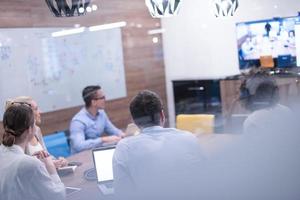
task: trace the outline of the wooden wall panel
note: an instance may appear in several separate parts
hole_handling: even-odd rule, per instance
[[[80,17],[60,18],[53,17],[48,8],[44,0],[1,0],[0,5],[0,28],[37,27],[72,27],[76,24],[83,26],[89,26],[120,21],[127,21],[127,26],[122,29],[123,50],[127,89],[127,98],[114,100],[106,102],[106,110],[111,119],[118,127],[123,128],[131,121],[128,108],[129,103],[133,96],[139,91],[145,89],[155,90],[162,97],[167,114],[167,103],[165,81],[165,72],[163,58],[161,36],[158,36],[159,42],[155,44],[152,41],[152,37],[147,34],[148,30],[155,29],[160,27],[160,20],[151,18],[143,0],[94,0],[91,2],[98,5],[98,11]],[[82,106],[71,108],[42,114],[42,130],[44,134],[51,133],[57,131],[68,129],[70,120],[73,116]]]

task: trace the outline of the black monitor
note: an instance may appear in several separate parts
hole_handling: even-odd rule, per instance
[[[217,114],[221,113],[221,103],[220,84],[220,80],[180,80],[176,81],[173,81],[173,86],[175,105],[175,111],[176,115],[181,114]]]

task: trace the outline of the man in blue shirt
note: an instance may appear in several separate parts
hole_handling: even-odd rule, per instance
[[[100,86],[87,86],[82,92],[82,96],[86,106],[82,108],[73,118],[71,122],[70,129],[71,149],[72,153],[76,153],[84,150],[94,148],[100,146],[104,144],[109,144],[116,143],[123,137],[124,133],[113,125],[107,116],[104,110],[105,104],[105,96]]]

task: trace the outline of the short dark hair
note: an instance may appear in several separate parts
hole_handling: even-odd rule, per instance
[[[147,90],[142,90],[144,91],[139,92],[133,99],[130,104],[130,111],[133,119],[136,125],[140,127],[147,127],[151,126],[160,125],[160,114],[163,109],[162,103],[160,97],[155,93],[151,91]]]
[[[101,86],[97,85],[90,85],[92,86],[88,86],[83,89],[82,94],[83,99],[85,103],[86,108],[87,107],[90,107],[91,105],[92,100],[95,98],[96,98],[96,94],[97,90],[100,90],[101,88]]]
[[[7,108],[7,109],[4,114],[3,118],[3,122],[4,132],[2,140],[3,145],[8,146],[12,146],[15,142],[16,138],[20,137],[25,131],[34,125],[34,115],[32,110],[30,106],[23,103],[16,103]]]

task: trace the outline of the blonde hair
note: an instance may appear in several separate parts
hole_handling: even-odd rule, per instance
[[[22,103],[27,103],[31,105],[32,100],[33,101],[32,97],[28,96],[20,96],[16,97],[12,99],[8,99],[6,102],[5,106],[5,110],[6,110],[10,107],[15,103],[17,102]]]

